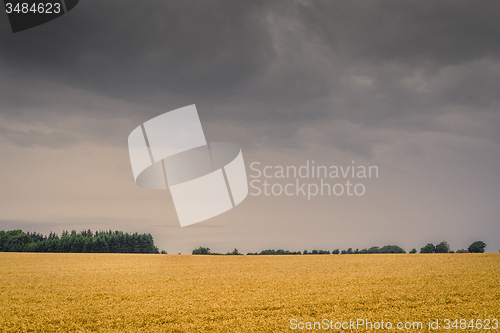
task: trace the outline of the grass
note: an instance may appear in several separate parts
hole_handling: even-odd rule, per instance
[[[500,319],[500,254],[368,255],[260,256],[198,256],[174,255],[85,254],[0,253],[0,332],[283,332],[290,331],[290,320],[296,318],[298,322],[319,321],[325,318],[334,322],[360,318],[375,321],[409,322],[418,321],[423,322],[425,332],[429,319]],[[441,329],[435,331],[458,331]]]

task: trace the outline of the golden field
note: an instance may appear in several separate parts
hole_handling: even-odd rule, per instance
[[[341,321],[360,318],[375,321],[407,322],[422,321],[426,332],[429,319],[473,319],[500,318],[500,254],[313,255],[291,256],[198,256],[176,255],[0,253],[0,332],[261,332],[312,331],[290,329],[290,319],[296,319],[300,322],[328,320]],[[500,330],[476,330],[489,333]],[[470,331],[440,329],[435,331]]]

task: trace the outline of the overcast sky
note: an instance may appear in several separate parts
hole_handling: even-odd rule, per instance
[[[6,14],[0,17],[0,228],[60,233],[65,229],[119,230],[151,233],[158,247],[172,253],[189,253],[197,246],[208,246],[214,251],[254,252],[268,248],[296,250],[360,248],[395,244],[409,250],[446,240],[454,250],[468,247],[475,240],[485,240],[488,252],[500,251],[500,102],[500,2],[484,1],[212,1],[111,1],[83,0],[70,13],[42,26],[12,34]],[[128,135],[136,126],[162,113],[196,103],[207,141],[231,141],[241,146],[249,175],[252,161],[268,165],[304,165],[307,159],[323,165],[377,165],[380,178],[366,181],[366,194],[361,197],[298,197],[250,196],[233,210],[199,224],[180,229],[170,192],[141,189],[134,184],[127,148]]]

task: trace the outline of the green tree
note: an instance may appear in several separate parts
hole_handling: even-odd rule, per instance
[[[379,249],[379,253],[406,253],[406,251],[400,247],[396,245],[386,245]]]
[[[199,248],[192,251],[192,254],[195,255],[205,255],[210,254],[210,249],[208,248],[203,247],[199,247]]]
[[[471,253],[484,253],[485,251],[486,244],[482,241],[476,241],[469,246],[468,251]]]
[[[446,241],[442,241],[442,242],[435,246],[434,251],[436,253],[449,253],[450,249],[450,248],[447,242]]]
[[[434,251],[434,245],[431,243],[430,243],[425,246],[421,248],[420,253],[433,253]]]
[[[109,250],[108,246],[103,237],[98,237],[96,238],[95,239],[95,249],[94,247],[95,252],[101,253],[105,253],[109,252]]]
[[[32,238],[24,232],[18,235],[17,236],[16,242],[22,245],[25,245],[30,243],[33,242]]]
[[[408,253],[412,254],[417,253],[417,250],[414,248]]]

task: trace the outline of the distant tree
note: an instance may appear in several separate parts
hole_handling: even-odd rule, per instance
[[[309,254],[307,250],[304,250],[303,253],[305,255]]]
[[[28,235],[32,238],[33,242],[38,242],[43,241],[46,237],[43,235],[39,233],[35,232],[29,233],[31,232],[27,232]]]
[[[239,251],[235,248],[232,252],[228,253],[230,255],[240,255]]]
[[[421,248],[420,253],[433,253],[434,251],[434,245],[431,243],[430,243],[425,246]]]
[[[339,254],[340,253],[339,249],[336,249],[331,252],[333,254]]]
[[[268,250],[264,250],[259,253],[248,253],[251,255],[300,255],[301,253],[300,251],[296,252],[291,252],[287,250],[280,249],[276,250],[272,249],[266,249]]]
[[[476,241],[469,246],[468,251],[471,253],[484,253],[485,251],[486,244],[482,241]]]
[[[414,248],[408,253],[412,254],[417,253],[417,250]]]
[[[396,245],[386,245],[379,249],[379,253],[406,253],[406,251],[400,247]]]
[[[203,247],[199,247],[199,248],[192,251],[192,254],[195,255],[205,255],[210,254],[210,249],[208,248]]]
[[[32,238],[28,235],[26,233],[22,233],[18,235],[17,236],[15,241],[20,244],[23,245],[29,244],[29,243],[33,242]]]
[[[447,242],[446,241],[442,241],[442,242],[435,246],[434,251],[436,253],[449,253],[450,249],[450,248]]]
[[[352,248],[348,248],[347,252],[345,253],[349,254],[353,254],[353,252]]]
[[[163,250],[162,249],[160,253],[163,254],[167,254],[167,251]]]
[[[95,242],[95,247],[94,251],[100,253],[105,253],[109,252],[109,248],[105,240],[104,241],[104,237],[96,237],[98,238],[94,238]]]

